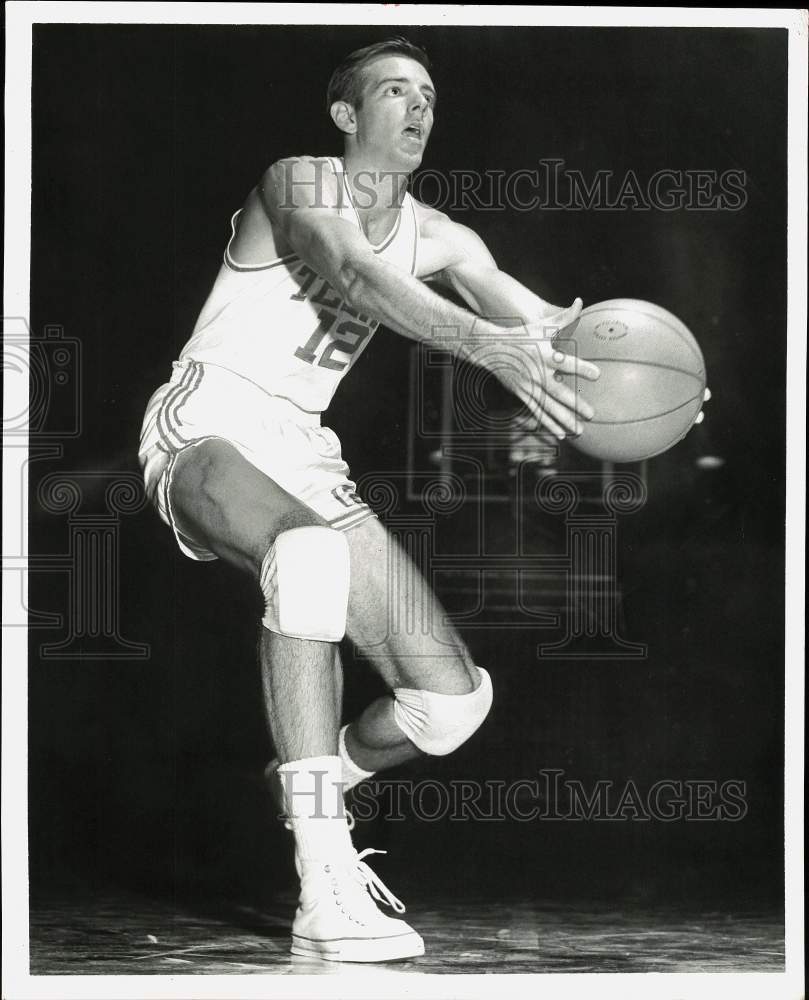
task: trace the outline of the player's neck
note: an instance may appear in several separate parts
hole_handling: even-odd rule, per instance
[[[377,218],[391,211],[397,211],[402,206],[407,189],[409,174],[402,170],[380,167],[378,163],[367,161],[360,155],[346,151],[343,160],[348,184],[356,207],[361,216],[369,218]]]

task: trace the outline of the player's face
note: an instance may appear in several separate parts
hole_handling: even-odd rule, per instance
[[[412,171],[420,165],[432,127],[436,92],[427,70],[418,63],[406,57],[391,56],[378,59],[365,68],[361,103],[357,111],[357,140],[360,146],[382,166]]]

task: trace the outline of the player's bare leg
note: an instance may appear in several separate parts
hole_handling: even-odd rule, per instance
[[[347,532],[352,556],[352,578],[347,631],[362,655],[367,655],[392,692],[374,702],[341,734],[341,754],[352,783],[373,772],[405,762],[423,753],[449,753],[476,729],[490,707],[490,681],[473,662],[463,642],[446,618],[446,612],[403,549],[377,520],[368,520]],[[408,705],[415,707],[416,733],[408,723]],[[420,724],[426,713],[428,725]]]
[[[250,464],[228,443],[212,438],[179,454],[173,471],[171,497],[173,514],[179,530],[206,546],[219,557],[243,569],[257,580],[268,548],[281,531],[324,522]],[[260,652],[262,680],[268,723],[280,762],[335,753],[339,718],[334,675],[334,644],[299,639],[262,629]]]
[[[338,734],[340,700],[335,668],[335,647],[331,644],[315,644],[309,640],[287,637],[262,628],[260,644],[261,679],[268,725],[280,763],[335,753]]]
[[[335,647],[345,628],[350,552],[344,538],[248,462],[226,441],[209,438],[175,457],[170,490],[171,508],[178,530],[227,561],[249,572],[260,584],[268,603],[260,647],[263,689],[268,720],[281,764],[277,771],[284,787],[285,808],[296,840],[296,865],[301,878],[301,895],[292,930],[292,952],[339,961],[381,961],[423,954],[423,940],[403,921],[386,917],[373,900],[384,901],[401,913],[404,909],[353,848],[343,806],[342,762],[337,752],[341,682]],[[346,581],[340,630],[339,598],[332,597],[342,575]]]
[[[488,710],[487,692],[488,678],[483,678],[454,628],[447,621],[444,609],[405,552],[379,522],[371,518],[347,532],[352,568],[347,633],[362,655],[368,657],[387,684],[391,693],[372,702],[355,721],[341,730],[339,751],[343,761],[343,778],[348,788],[378,771],[401,764],[426,752],[439,753],[450,752],[461,740],[445,730],[442,747],[427,739],[422,750],[402,728],[401,704],[406,692],[416,699],[418,713],[422,714],[424,693],[442,696],[432,701],[449,710],[450,722],[461,722],[459,736],[471,734]],[[473,714],[468,725],[462,721],[466,709]],[[275,761],[267,771],[271,785]]]

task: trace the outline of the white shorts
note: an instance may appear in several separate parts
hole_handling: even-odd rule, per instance
[[[197,561],[217,558],[211,551],[178,531],[172,513],[170,499],[171,474],[177,454],[211,438],[223,439],[234,446],[245,459],[337,529],[344,530],[376,515],[357,495],[355,485],[349,478],[349,468],[342,458],[339,439],[333,431],[320,425],[320,414],[304,411],[285,398],[268,394],[256,384],[228,370],[212,365],[186,361],[174,363],[171,381],[161,386],[151,397],[146,410],[140,438],[139,459],[144,476],[146,492],[162,518],[173,530],[181,551]]]

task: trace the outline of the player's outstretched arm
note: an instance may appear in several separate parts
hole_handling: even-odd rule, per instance
[[[569,307],[565,308],[549,303],[508,274],[500,269],[482,239],[471,229],[455,222],[442,213],[419,205],[420,231],[423,239],[421,256],[423,273],[452,289],[479,315],[487,317],[503,325],[543,326],[549,330],[567,327],[578,317],[582,302],[578,299]]]
[[[259,192],[266,212],[273,223],[280,227],[287,241],[309,266],[329,281],[351,306],[407,336],[422,340],[434,340],[436,328],[458,327],[460,342],[466,340],[477,320],[471,313],[448,302],[424,286],[422,282],[380,259],[371,249],[356,227],[339,215],[341,184],[326,160],[306,157],[281,160],[271,166],[264,176]],[[480,335],[497,334],[497,327],[493,323],[480,330]]]
[[[580,417],[592,415],[577,403],[575,393],[552,377],[558,371],[594,377],[595,368],[553,349],[549,341],[539,345],[534,357],[526,357],[525,348],[517,349],[516,367],[502,364],[503,353],[514,353],[516,345],[503,344],[495,357],[484,345],[500,342],[505,328],[446,301],[412,276],[378,258],[354,226],[338,215],[342,190],[326,159],[296,158],[279,161],[267,170],[258,191],[270,221],[280,228],[291,247],[314,270],[328,280],[349,305],[410,338],[439,346],[491,369],[529,407],[539,421],[560,437],[581,431]]]
[[[514,364],[509,386],[521,398],[527,392],[550,397],[545,409],[554,412],[553,401],[567,402],[567,396],[556,397],[556,385],[549,380],[556,374],[548,362],[564,354],[563,332],[575,323],[581,313],[582,301],[578,298],[567,308],[549,303],[499,268],[482,239],[472,230],[451,220],[445,214],[418,204],[421,237],[420,269],[421,275],[453,290],[478,314],[503,327],[518,327],[520,335],[541,354],[542,362],[537,368],[538,382],[524,379],[526,365]],[[598,377],[599,369],[589,362],[579,362],[578,372],[591,380]],[[590,405],[579,403],[579,415],[588,420],[593,414]],[[545,425],[557,431],[546,418]],[[522,345],[523,356],[527,349]]]

